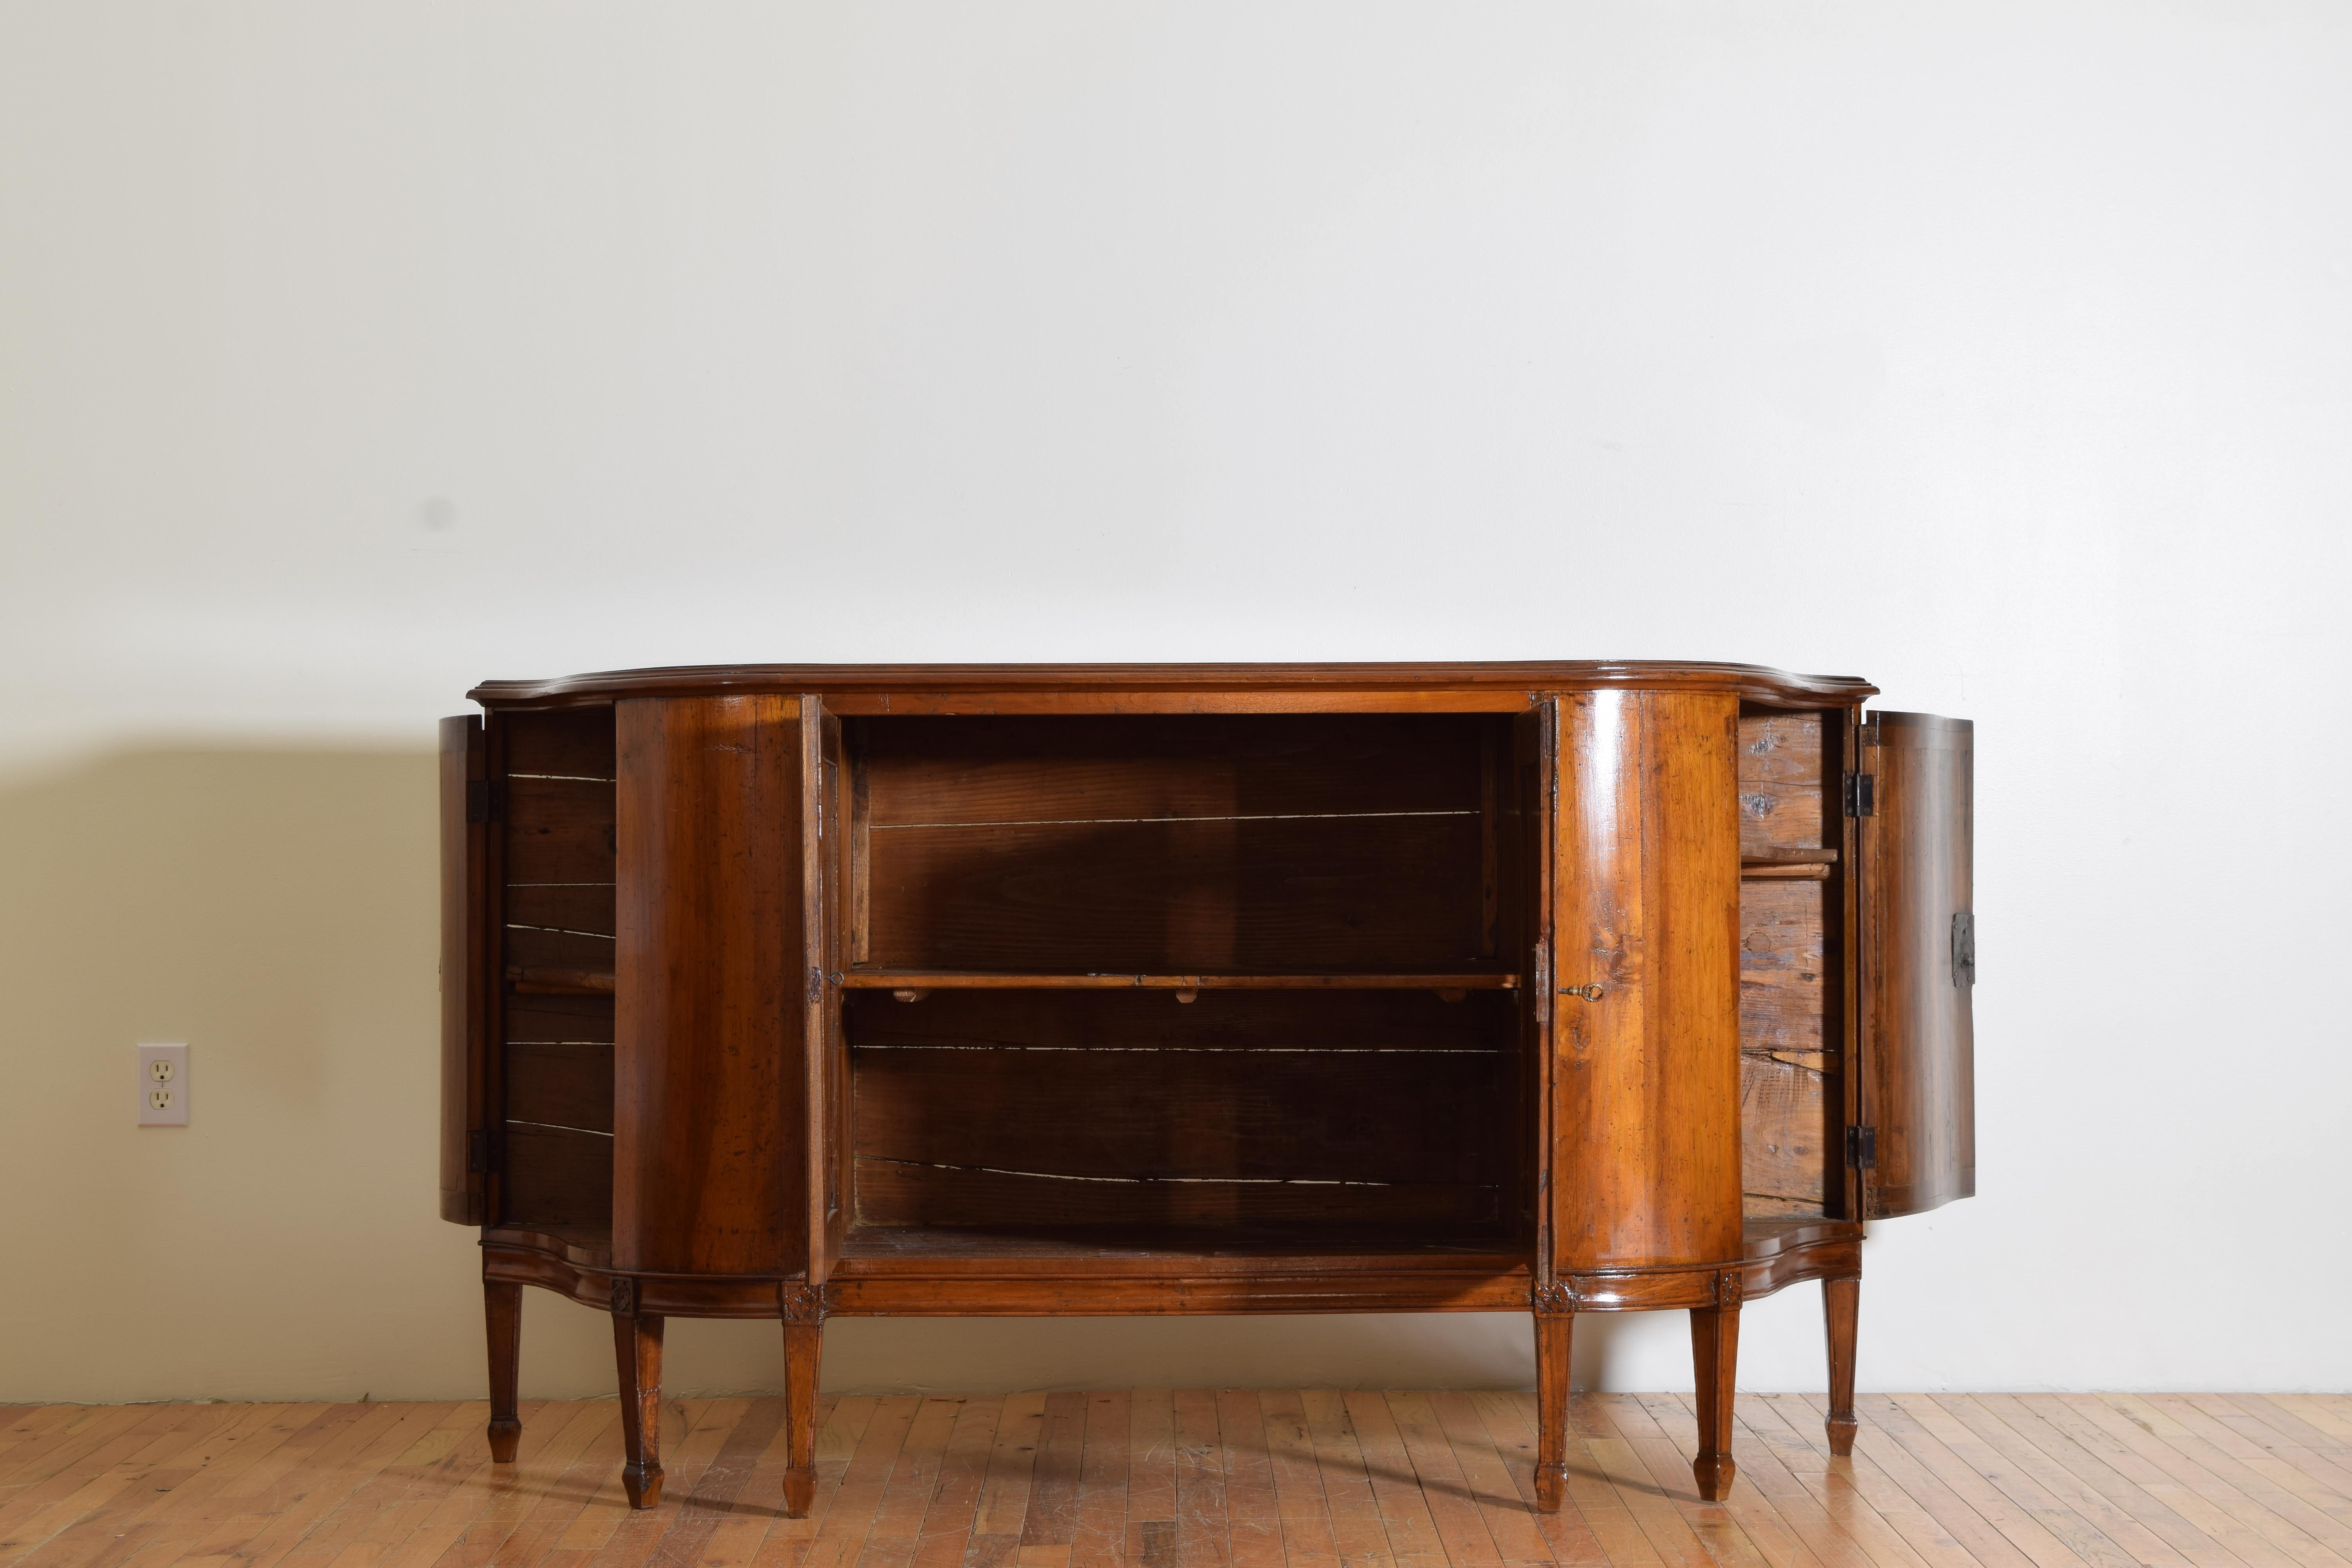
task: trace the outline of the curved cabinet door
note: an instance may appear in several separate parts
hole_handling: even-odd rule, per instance
[[[1558,702],[1558,801],[1553,826],[1549,1194],[1551,1261],[1558,1271],[1716,1264],[1740,1258],[1742,1249],[1738,1029],[1740,868],[1737,755],[1738,699],[1727,694],[1605,690],[1568,694]]]
[[[441,1090],[439,1210],[444,1220],[478,1226],[486,1218],[484,1157],[488,1148],[487,1092],[488,977],[483,956],[488,933],[489,790],[484,724],[477,715],[444,718],[439,724],[439,788],[441,902]]]
[[[1861,767],[1874,797],[1860,815],[1864,1089],[1861,1160],[1866,1216],[1889,1217],[1930,1210],[1975,1192],[1973,1101],[1972,723],[1916,713],[1878,712],[1862,731]]]
[[[616,704],[618,897],[613,1251],[616,1268],[657,1273],[784,1277],[805,1273],[810,1264],[810,1026],[821,978],[811,967],[809,746],[801,700],[787,695],[625,699]]]

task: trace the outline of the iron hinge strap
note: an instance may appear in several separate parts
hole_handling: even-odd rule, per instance
[[[1847,1162],[1860,1170],[1873,1170],[1875,1166],[1875,1128],[1869,1126],[1850,1126],[1846,1131]]]
[[[1868,773],[1853,773],[1847,776],[1845,783],[1845,814],[1851,817],[1867,817],[1876,816],[1874,785],[1875,776]]]

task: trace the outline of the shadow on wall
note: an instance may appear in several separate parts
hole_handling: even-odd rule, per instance
[[[428,751],[142,750],[0,787],[0,1055],[10,1078],[0,1112],[0,1253],[16,1265],[0,1330],[0,1401],[481,1396],[481,1310],[472,1233],[436,1218],[437,899],[435,759]],[[1111,1385],[1526,1387],[1533,1384],[1531,1330],[1517,1313],[1444,1316],[1034,1321],[840,1320],[828,1328],[824,1384],[834,1392],[1016,1390]],[[609,1331],[600,1313],[528,1291],[523,1384],[530,1397],[574,1397],[612,1391]],[[681,1321],[671,1328],[667,1382],[675,1392],[774,1390],[782,1346],[772,1325]],[[134,1045],[188,1043],[190,1127],[138,1129]],[[1629,1333],[1682,1335],[1679,1313],[1671,1321],[1579,1323],[1577,1386],[1604,1387],[1611,1342]]]

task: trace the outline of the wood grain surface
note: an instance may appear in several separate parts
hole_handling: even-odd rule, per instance
[[[1554,1117],[1549,1154],[1553,1197],[1553,1267],[1562,1271],[1737,1259],[1741,1247],[1738,920],[1740,898],[1735,700],[1705,694],[1607,691],[1579,695],[1559,704],[1559,779],[1553,884],[1556,910]],[[1595,988],[1591,997],[1569,997],[1575,987]]]
[[[1214,711],[1243,712],[1276,708],[1286,697],[1343,706],[1350,697],[1370,696],[1379,710],[1495,710],[1494,699],[1524,700],[1538,690],[1649,689],[1720,692],[1786,708],[1855,702],[1878,689],[1858,678],[1798,675],[1750,665],[1693,661],[1442,662],[1011,665],[962,664],[774,665],[677,667],[596,673],[546,679],[486,680],[467,693],[471,700],[509,709],[607,704],[626,697],[822,693],[834,711],[851,712],[856,694],[872,694],[885,713],[959,697],[984,713],[988,699],[1045,698],[1066,711],[1074,697],[1099,696],[1115,704],[1108,711],[1153,711],[1152,698],[1225,700]]]
[[[1689,1394],[1577,1395],[1561,1437],[1566,1503],[1558,1514],[1534,1513],[1534,1397],[1525,1393],[1134,1390],[1082,1393],[825,1398],[817,1405],[808,1517],[785,1519],[780,1503],[795,1462],[782,1398],[665,1400],[667,1486],[657,1508],[633,1514],[622,1487],[623,1427],[615,1401],[523,1402],[517,1464],[491,1466],[482,1404],[34,1405],[0,1409],[0,1563],[104,1568],[1433,1568],[1551,1563],[1586,1568],[2331,1568],[2352,1560],[2352,1400],[2342,1394],[1863,1394],[1852,1458],[1832,1456],[1820,1395],[1747,1394],[1730,1437],[1738,1473],[1723,1503],[1701,1503],[1694,1489],[1695,1403]]]
[[[619,1267],[656,1272],[773,1275],[805,1270],[809,1255],[807,1078],[803,1055],[809,969],[801,835],[779,826],[799,823],[803,799],[803,739],[796,699],[763,697],[625,701],[618,705],[620,863],[629,870],[619,909],[614,1250]]]
[[[1866,1173],[1868,1217],[1887,1217],[1927,1211],[1975,1193],[1972,975],[1955,973],[1953,921],[1972,915],[1973,725],[1969,721],[1916,713],[1879,712],[1861,752],[1877,778],[1875,815],[1863,818],[1864,1112],[1877,1130],[1875,1165]]]

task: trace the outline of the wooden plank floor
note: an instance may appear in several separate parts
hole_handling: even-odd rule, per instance
[[[1827,1456],[1818,1396],[1741,1394],[1734,1493],[1720,1506],[1698,1502],[1691,1485],[1692,1414],[1685,1396],[1580,1395],[1571,1407],[1570,1507],[1553,1517],[1530,1511],[1533,1396],[1520,1394],[1137,1390],[990,1397],[846,1397],[824,1403],[814,1517],[781,1517],[781,1401],[691,1399],[665,1405],[667,1496],[657,1510],[632,1514],[620,1493],[617,1408],[612,1401],[528,1405],[519,1464],[488,1464],[482,1404],[0,1407],[0,1563],[54,1568],[1496,1568],[1518,1563],[1671,1568],[2352,1568],[2352,1395],[1877,1395],[1861,1401],[1862,1436],[1850,1461]]]

